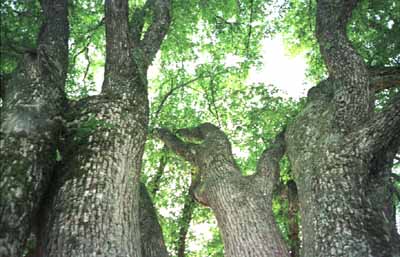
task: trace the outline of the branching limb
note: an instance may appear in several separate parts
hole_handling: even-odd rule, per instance
[[[150,0],[153,4],[152,3],[153,18],[153,22],[145,33],[142,40],[141,45],[145,55],[147,64],[150,65],[155,56],[159,49],[164,38],[168,31],[171,20],[170,12],[171,6],[171,0]]]
[[[167,129],[161,128],[162,129],[157,129],[155,133],[156,137],[157,137],[164,142],[167,147],[175,152],[186,160],[193,164],[195,164],[196,159],[197,149],[196,145],[191,143],[186,143],[184,142],[175,135],[172,133]]]
[[[279,177],[279,163],[285,152],[285,145],[284,132],[280,132],[274,140],[270,147],[265,150],[258,161],[257,166],[257,173],[265,177],[271,178],[275,178]]]
[[[397,93],[394,97],[391,102],[383,111],[379,113],[358,132],[356,136],[357,140],[355,141],[360,147],[364,153],[370,153],[377,152],[381,150],[386,148],[392,141],[399,137],[400,125],[400,93]]]
[[[165,103],[168,99],[175,91],[185,87],[190,84],[198,80],[203,78],[203,76],[201,75],[188,81],[178,85],[170,89],[163,97],[156,111],[154,116],[154,120],[157,120],[161,111],[164,106]]]
[[[327,0],[317,0],[316,35],[320,46],[320,50],[328,70],[329,75],[335,82],[336,88],[334,100],[335,106],[335,118],[338,128],[342,131],[348,132],[366,121],[370,118],[372,107],[372,97],[369,88],[369,78],[367,68],[361,56],[355,50],[347,37],[346,31],[346,27],[351,17],[353,11],[359,1],[357,0],[339,0],[335,1]]]
[[[270,146],[270,147],[265,150],[264,151],[259,159],[257,164],[255,178],[256,182],[260,183],[263,188],[264,193],[266,197],[272,199],[273,192],[277,185],[279,180],[280,170],[279,163],[285,152],[285,145],[284,132],[280,132],[282,133],[278,134]]]

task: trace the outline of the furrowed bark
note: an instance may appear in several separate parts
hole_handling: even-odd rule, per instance
[[[352,13],[358,2],[357,0],[340,0],[336,1],[324,0],[319,0],[317,4],[316,31],[316,35],[320,46],[320,50],[326,64],[330,78],[335,81],[335,89],[334,93],[336,126],[344,132],[350,131],[356,127],[361,123],[369,119],[373,107],[371,99],[371,93],[369,89],[369,78],[367,68],[361,56],[355,51],[347,37],[346,30],[347,23],[351,17]]]
[[[1,150],[0,219],[0,256],[21,256],[25,248],[26,241],[30,234],[34,217],[39,208],[39,203],[46,190],[56,162],[57,145],[61,128],[62,113],[65,108],[65,103],[64,85],[66,77],[68,62],[68,40],[69,30],[67,16],[67,0],[58,0],[56,1],[41,1],[44,19],[38,39],[38,46],[36,51],[24,54],[24,58],[4,90],[4,105],[1,117],[1,139],[0,146]]]
[[[192,187],[192,191],[197,201],[211,208],[215,215],[222,234],[226,256],[234,257],[253,256],[289,256],[285,245],[275,222],[272,211],[272,195],[268,195],[274,183],[267,183],[263,180],[256,179],[257,176],[243,177],[232,155],[230,144],[224,133],[212,124],[206,123],[194,128],[179,130],[179,134],[188,139],[202,139],[200,144],[185,143],[166,129],[158,130],[158,136],[168,147],[200,169],[197,179]],[[276,165],[266,165],[271,168]]]
[[[139,178],[144,147],[148,127],[147,66],[137,48],[131,41],[129,34],[127,0],[105,0],[106,45],[106,58],[105,77],[101,95],[84,99],[73,106],[68,114],[68,139],[63,166],[57,183],[59,183],[52,205],[45,252],[49,256],[100,256],[141,256],[139,221]]]
[[[390,241],[390,235],[386,230],[388,223],[381,210],[377,209],[371,201],[366,182],[370,171],[370,164],[373,154],[381,149],[384,153],[386,146],[393,140],[398,123],[398,107],[396,103],[389,107],[390,111],[385,111],[373,117],[373,94],[377,89],[369,78],[370,74],[361,58],[353,48],[346,35],[346,26],[358,1],[331,1],[319,0],[317,4],[317,36],[322,54],[328,69],[330,77],[309,91],[307,105],[289,127],[286,136],[288,154],[298,190],[301,209],[302,232],[303,238],[302,256],[330,256],[375,257],[392,256]]]
[[[168,257],[169,255],[166,249],[165,244],[163,238],[161,227],[158,221],[158,218],[150,196],[144,184],[140,182],[140,223],[141,245],[142,257]]]
[[[289,127],[286,136],[289,157],[298,188],[302,219],[302,231],[303,239],[302,256],[391,256],[390,234],[387,234],[387,221],[380,211],[376,209],[369,198],[372,194],[367,194],[368,186],[365,182],[369,173],[369,168],[372,152],[385,152],[384,146],[391,142],[390,137],[395,132],[388,127],[387,135],[382,135],[382,147],[370,148],[366,151],[363,143],[367,138],[362,128],[359,133],[352,133],[344,135],[335,128],[336,119],[333,105],[335,104],[333,99],[334,81],[328,79],[310,91],[308,98],[309,102],[303,110]],[[395,115],[396,110],[392,109],[394,113],[390,115]],[[375,231],[370,231],[372,226]],[[389,121],[387,126],[391,126]]]

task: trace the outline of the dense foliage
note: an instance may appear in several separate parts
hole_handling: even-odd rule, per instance
[[[158,210],[168,248],[171,254],[176,254],[180,238],[178,233],[182,227],[189,226],[186,248],[187,256],[222,256],[223,248],[214,217],[209,209],[187,201],[193,168],[164,147],[160,142],[152,137],[153,129],[159,127],[177,128],[194,126],[206,121],[218,124],[231,140],[238,164],[247,175],[255,171],[256,160],[272,139],[302,107],[303,102],[280,97],[277,90],[273,85],[246,83],[250,68],[261,64],[260,53],[262,39],[277,33],[284,35],[288,49],[294,54],[305,54],[308,61],[308,78],[314,82],[327,76],[314,35],[315,19],[315,1],[293,0],[289,1],[237,0],[188,1],[184,0],[174,0],[172,13],[173,21],[167,37],[149,74],[149,89],[151,106],[149,138],[147,142],[142,177],[152,195],[153,200]],[[71,29],[69,71],[67,83],[67,91],[71,99],[77,99],[98,92],[103,73],[105,46],[103,0],[75,0],[70,2],[69,17]],[[352,23],[348,28],[351,40],[370,66],[400,64],[400,45],[398,41],[400,34],[400,1],[370,1],[364,0],[355,14]],[[34,48],[41,17],[37,1],[21,1],[3,0],[1,4],[1,59],[0,72],[2,80],[6,80],[24,53]],[[287,195],[282,188],[276,195],[274,210],[281,229],[289,241],[287,214],[288,210]],[[284,186],[291,178],[289,165],[284,161],[281,181]],[[185,203],[190,203],[193,211],[188,219],[184,211]],[[129,2],[132,8],[143,5],[145,1],[133,0]],[[385,95],[390,97],[390,91]]]

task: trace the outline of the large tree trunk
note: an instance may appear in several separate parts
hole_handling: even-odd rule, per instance
[[[68,63],[68,39],[67,0],[48,1],[44,0],[41,4],[43,12],[43,22],[39,36],[37,49],[33,52],[25,53],[22,61],[4,90],[4,106],[1,111],[1,139],[0,146],[1,150],[0,173],[0,256],[20,257],[25,248],[25,243],[31,232],[31,227],[36,225],[35,216],[39,209],[40,202],[49,184],[56,162],[61,125],[62,115],[66,103],[65,99],[64,86]]]
[[[50,208],[50,214],[45,251],[47,256],[112,256],[141,256],[139,225],[139,177],[148,123],[148,106],[146,73],[149,64],[158,50],[169,24],[169,1],[151,1],[154,15],[152,24],[138,43],[134,40],[138,35],[130,36],[130,27],[128,23],[128,0],[107,0],[105,4],[106,42],[106,57],[105,76],[102,93],[98,96],[86,98],[72,106],[69,114],[67,144],[63,153],[65,160],[58,179],[56,192]]]
[[[128,0],[106,0],[106,64],[103,91],[100,95],[87,98],[75,103],[66,104],[64,88],[68,57],[68,43],[67,0],[51,1],[45,0],[41,2],[44,16],[44,21],[40,34],[37,52],[26,55],[16,74],[5,90],[5,106],[2,110],[2,132],[1,145],[2,149],[1,176],[1,224],[0,256],[21,256],[31,231],[31,223],[37,214],[40,221],[37,232],[38,248],[35,256],[141,256],[139,225],[139,177],[148,124],[147,69],[157,52],[170,24],[170,0],[149,0],[143,9],[132,16],[132,24],[128,27]],[[142,31],[145,15],[152,16],[153,21],[146,31]],[[131,27],[136,34],[131,35]]]
[[[388,145],[392,143],[400,126],[400,105],[399,96],[381,113],[373,115],[374,88],[371,84],[368,71],[362,59],[352,47],[346,35],[346,26],[357,1],[341,1],[319,0],[317,8],[317,36],[322,54],[328,69],[330,78],[309,91],[307,105],[290,126],[286,134],[288,154],[298,188],[302,220],[303,256],[350,256],[354,257],[369,256],[392,256],[391,235],[390,225],[384,215],[383,206],[373,206],[369,192],[371,183],[367,183],[371,170],[371,164],[374,154],[380,151],[386,151]]]
[[[181,136],[202,140],[202,144],[195,144],[185,143],[167,130],[163,129],[158,131],[158,136],[164,141],[167,146],[185,158],[200,170],[193,185],[192,190],[196,200],[212,209],[216,217],[223,239],[226,256],[232,257],[259,256],[289,256],[279,230],[276,225],[272,211],[272,194],[279,172],[279,161],[283,154],[284,146],[278,142],[270,150],[265,152],[259,162],[258,171],[255,175],[248,177],[243,177],[233,158],[230,144],[224,133],[214,126],[207,123],[195,128],[179,130]]]

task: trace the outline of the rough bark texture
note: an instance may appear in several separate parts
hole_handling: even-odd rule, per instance
[[[35,225],[35,216],[39,209],[39,204],[49,183],[55,165],[58,139],[61,128],[61,115],[65,107],[64,81],[66,77],[68,62],[68,41],[67,0],[48,1],[41,1],[44,18],[38,40],[38,46],[35,52],[26,53],[18,68],[4,90],[4,107],[2,108],[1,121],[0,201],[0,256],[22,256],[26,241],[30,234],[31,227]]]
[[[139,225],[139,177],[148,124],[148,106],[146,73],[148,68],[147,57],[139,54],[145,50],[134,44],[129,34],[128,17],[128,0],[106,0],[105,4],[106,44],[106,58],[105,77],[101,95],[87,98],[73,105],[69,113],[67,144],[63,153],[64,158],[50,210],[45,252],[46,256],[141,256]],[[153,21],[158,22],[161,17],[167,25],[154,32],[164,35],[169,24],[169,15],[163,13],[168,17],[158,16]],[[164,36],[162,36],[150,43],[159,47]],[[166,0],[155,2],[169,6],[170,2]],[[151,48],[155,53],[159,48]]]
[[[269,150],[264,152],[260,159],[256,175],[244,177],[236,164],[231,151],[231,146],[225,134],[212,124],[207,123],[195,128],[179,130],[179,134],[188,139],[202,140],[201,144],[186,143],[167,130],[163,129],[158,130],[158,136],[170,148],[200,169],[192,188],[196,200],[212,209],[216,217],[223,239],[226,256],[235,257],[254,256],[289,256],[285,245],[275,222],[272,211],[272,192],[279,173],[279,161],[283,154],[284,147],[281,143],[282,137]]]
[[[147,190],[145,185],[141,183],[140,186],[140,221],[141,247],[142,257],[169,257],[163,238],[161,227],[158,221],[157,215],[150,196]]]
[[[357,1],[336,1],[320,0],[317,4],[317,36],[322,54],[329,71],[329,78],[310,90],[308,96],[308,104],[289,127],[286,136],[288,154],[298,188],[300,203],[303,241],[302,256],[333,256],[350,256],[354,257],[369,256],[379,257],[400,255],[397,251],[392,251],[390,225],[384,215],[384,205],[374,206],[367,189],[371,184],[366,183],[371,173],[371,164],[374,154],[387,148],[398,136],[400,125],[400,103],[398,95],[386,109],[377,115],[372,112],[375,88],[371,87],[369,73],[362,59],[351,46],[346,34],[346,26]],[[374,191],[379,192],[381,186],[376,185]],[[375,180],[372,184],[381,184]],[[386,194],[380,191],[382,197]]]

